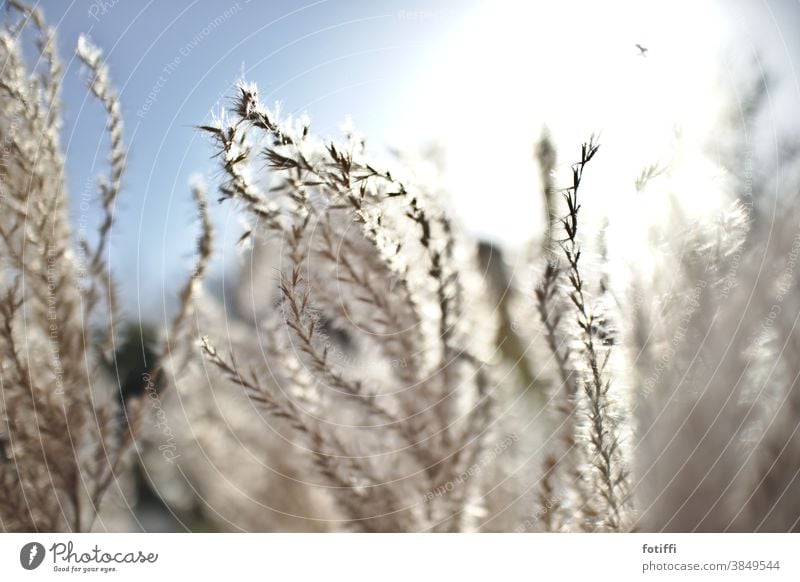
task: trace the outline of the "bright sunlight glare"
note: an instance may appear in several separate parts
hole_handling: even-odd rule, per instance
[[[721,17],[708,5],[624,1],[611,3],[571,0],[557,4],[525,3],[506,0],[480,5],[442,45],[447,49],[431,56],[429,68],[423,75],[415,103],[397,136],[429,134],[430,140],[441,144],[445,152],[445,180],[466,226],[480,235],[514,247],[531,239],[531,224],[541,225],[544,217],[533,150],[546,121],[559,153],[559,168],[565,169],[581,143],[594,133],[601,137],[604,161],[595,168],[591,182],[603,191],[599,201],[610,218],[623,219],[635,194],[635,180],[646,166],[669,165],[675,181],[691,185],[681,200],[690,213],[703,213],[718,203],[715,171],[704,161],[701,148],[718,115],[720,103],[720,73],[715,69],[722,42],[718,28],[707,24]],[[633,236],[635,228],[617,231]],[[683,161],[678,167],[670,164],[679,158]]]

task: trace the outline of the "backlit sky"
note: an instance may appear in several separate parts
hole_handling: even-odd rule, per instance
[[[191,263],[193,216],[187,184],[192,173],[203,173],[212,185],[218,175],[207,144],[194,128],[231,92],[240,75],[258,83],[265,102],[281,101],[284,112],[308,112],[318,133],[333,137],[347,115],[368,135],[370,148],[382,157],[388,144],[415,149],[435,141],[447,149],[446,176],[465,224],[476,233],[513,245],[528,238],[541,210],[535,196],[537,173],[531,162],[532,144],[545,121],[561,146],[578,143],[593,131],[601,132],[610,168],[625,178],[658,152],[676,123],[689,132],[704,133],[720,99],[735,97],[738,82],[767,71],[773,80],[762,139],[792,139],[800,126],[800,3],[796,1],[612,2],[349,1],[216,1],[136,2],[132,0],[52,1],[40,3],[49,21],[57,25],[66,61],[64,142],[76,220],[97,221],[95,211],[81,215],[80,196],[95,194],[93,178],[105,169],[107,152],[101,110],[87,95],[77,61],[71,57],[79,33],[86,33],[105,52],[122,101],[131,156],[113,236],[112,267],[121,281],[128,315],[156,319]],[[231,247],[239,226],[237,215],[224,206],[214,211],[222,246]],[[636,42],[650,48],[647,58],[637,54]]]

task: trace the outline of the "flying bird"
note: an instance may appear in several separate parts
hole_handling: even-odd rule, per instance
[[[634,46],[640,51],[640,55],[643,56],[647,56],[649,49],[638,43]]]

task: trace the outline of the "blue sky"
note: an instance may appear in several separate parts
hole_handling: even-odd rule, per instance
[[[334,137],[342,120],[349,114],[377,152],[404,126],[410,127],[420,108],[434,102],[443,110],[432,115],[458,123],[464,107],[487,74],[496,73],[510,64],[518,75],[536,75],[537,59],[552,61],[557,54],[522,55],[523,60],[506,62],[505,54],[491,52],[503,43],[503,23],[517,18],[515,9],[495,7],[494,31],[483,34],[478,0],[425,2],[420,0],[379,1],[323,0],[315,1],[173,1],[93,0],[66,2],[52,0],[40,3],[49,21],[58,27],[61,49],[67,63],[64,91],[64,145],[67,155],[73,214],[89,226],[99,218],[80,201],[96,193],[94,178],[106,168],[107,149],[102,111],[88,95],[78,61],[72,57],[79,33],[86,33],[106,54],[114,84],[120,92],[130,153],[112,241],[111,266],[120,281],[128,315],[158,318],[191,265],[194,213],[187,184],[192,173],[204,174],[212,188],[218,174],[207,143],[193,127],[207,120],[210,112],[232,94],[233,84],[242,75],[258,83],[265,102],[280,101],[285,112],[308,112],[318,133]],[[783,91],[775,96],[775,111],[797,112],[800,95],[797,84],[800,5],[797,1],[753,2],[716,2],[727,18],[702,24],[710,30],[721,27],[747,51],[759,51],[780,74]],[[466,80],[453,89],[436,83],[452,62],[441,55],[456,52],[467,54],[474,48],[490,57],[472,75],[472,62],[460,63]],[[582,13],[568,10],[557,18],[539,4],[523,13],[539,21],[540,29],[559,34]],[[231,248],[239,220],[232,206],[214,207],[221,248]],[[503,121],[503,100],[514,102],[500,85],[492,92],[497,103],[484,103],[486,116]],[[482,128],[467,125],[464,134],[453,133],[452,125],[443,124],[441,140],[465,143]],[[636,42],[649,42],[634,19],[618,42],[628,50]],[[685,11],[691,15],[693,3],[665,3]],[[602,33],[605,22],[592,20],[585,25]],[[629,17],[609,10],[608,23]],[[665,32],[682,43],[679,26]],[[635,52],[625,57],[639,67]],[[561,80],[551,77],[549,89]]]

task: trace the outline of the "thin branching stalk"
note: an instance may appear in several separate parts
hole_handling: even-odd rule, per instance
[[[618,421],[615,417],[609,395],[611,384],[607,368],[611,350],[598,335],[599,323],[589,304],[585,289],[586,285],[581,266],[581,248],[578,240],[579,192],[585,167],[597,153],[599,146],[592,140],[582,146],[580,161],[572,166],[572,185],[562,193],[569,213],[560,221],[567,237],[559,242],[567,263],[567,277],[569,285],[569,298],[575,309],[582,345],[581,359],[588,370],[586,377],[579,379],[585,394],[588,421],[589,457],[600,479],[599,491],[606,508],[600,514],[600,527],[614,531],[624,531],[628,509],[628,470],[622,457],[618,431]]]

